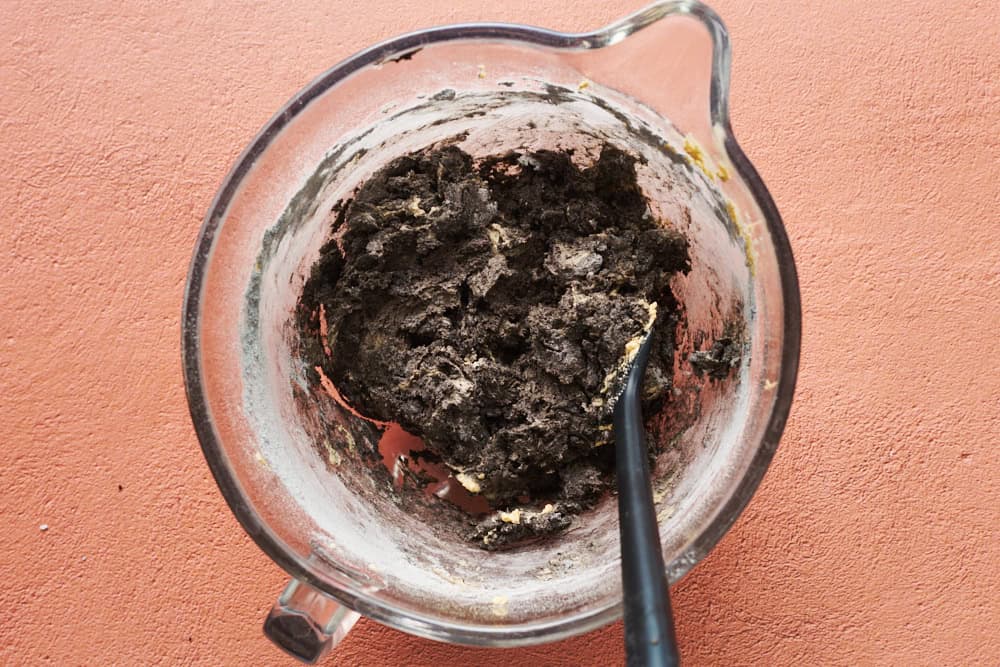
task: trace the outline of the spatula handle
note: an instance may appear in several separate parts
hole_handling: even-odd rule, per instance
[[[640,348],[629,374],[624,391],[615,406],[614,417],[618,482],[626,654],[628,667],[672,667],[680,664],[669,598],[669,594],[652,493],[640,400],[643,375],[648,358],[651,334]]]

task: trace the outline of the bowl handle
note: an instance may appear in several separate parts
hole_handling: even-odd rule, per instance
[[[286,587],[267,616],[263,628],[264,634],[277,646],[295,658],[307,664],[314,664],[331,648],[342,640],[360,618],[360,614],[344,606],[308,584],[293,578]]]
[[[567,36],[573,46],[583,45],[588,49],[576,57],[583,65],[582,72],[596,82],[608,82],[612,87],[644,101],[686,133],[703,134],[699,139],[706,146],[712,143],[714,125],[729,130],[728,106],[731,56],[728,32],[720,17],[709,7],[698,0],[659,0],[628,16],[593,32]]]

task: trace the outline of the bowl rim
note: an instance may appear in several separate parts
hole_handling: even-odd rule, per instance
[[[359,52],[327,70],[302,89],[273,116],[238,157],[211,204],[196,241],[185,289],[181,323],[182,368],[191,418],[209,468],[237,520],[262,551],[290,575],[313,586],[343,604],[383,624],[423,637],[477,646],[516,646],[555,640],[583,633],[621,619],[621,600],[554,619],[507,625],[481,625],[434,618],[396,607],[364,592],[335,588],[312,572],[307,563],[291,554],[251,506],[231,469],[214,425],[202,385],[199,319],[203,284],[215,237],[244,177],[274,138],[312,101],[355,72],[431,44],[469,40],[511,41],[558,50],[593,50],[609,46],[665,18],[681,15],[701,21],[714,41],[709,105],[711,122],[721,130],[727,155],[761,210],[775,252],[783,302],[783,340],[780,372],[773,405],[759,446],[743,478],[704,532],[693,540],[669,568],[678,580],[715,546],[745,508],[772,460],[789,414],[797,376],[801,334],[801,306],[797,274],[787,234],[770,193],[736,141],[729,121],[728,104],[730,48],[727,30],[716,12],[696,0],[668,0],[650,5],[618,21],[588,33],[565,33],[530,26],[500,23],[464,23],[424,29],[388,39]]]

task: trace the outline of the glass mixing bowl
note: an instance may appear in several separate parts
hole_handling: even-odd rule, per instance
[[[654,475],[661,540],[671,582],[682,576],[716,544],[748,502],[772,458],[790,408],[797,370],[800,333],[799,291],[789,243],[773,201],[733,136],[728,118],[729,44],[724,25],[705,5],[688,1],[658,3],[593,33],[567,34],[516,25],[468,24],[419,31],[378,44],[330,69],[299,93],[270,121],[239,158],[211,206],[195,248],[183,311],[183,365],[192,419],[215,480],[246,532],[293,578],[264,624],[267,634],[300,659],[315,660],[363,614],[406,632],[441,640],[487,646],[510,646],[548,641],[588,631],[621,617],[616,500],[608,497],[557,537],[509,551],[486,552],[455,538],[428,519],[447,517],[443,501],[405,499],[386,472],[365,465],[377,452],[383,429],[360,418],[307,382],[292,321],[303,281],[330,231],[331,209],[368,176],[396,156],[448,138],[479,157],[512,149],[573,148],[580,159],[593,157],[601,141],[612,142],[641,157],[638,176],[655,214],[683,230],[691,241],[692,270],[671,285],[686,313],[680,322],[672,404],[690,420],[668,423]],[[743,344],[740,364],[724,382],[694,374],[688,356],[734,330]]]

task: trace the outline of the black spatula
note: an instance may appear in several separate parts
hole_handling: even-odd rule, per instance
[[[632,363],[622,393],[615,404],[613,416],[619,501],[622,580],[623,584],[626,663],[629,667],[664,667],[680,665],[651,485],[641,408],[641,389],[650,351],[653,334],[649,332],[642,343]]]

